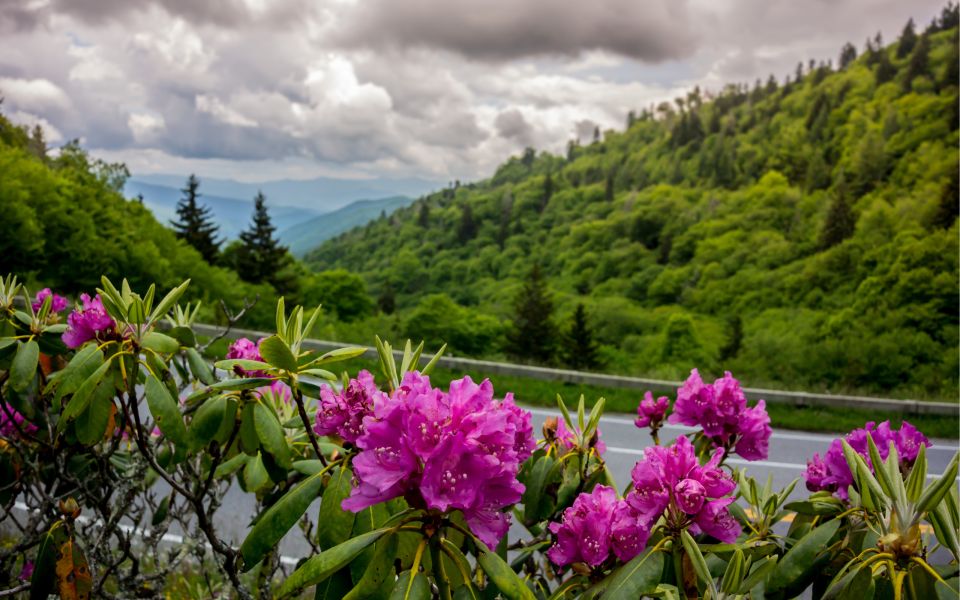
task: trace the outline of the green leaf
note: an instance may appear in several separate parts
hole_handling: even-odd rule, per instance
[[[729,561],[721,582],[721,590],[726,594],[731,594],[740,587],[744,574],[744,556],[742,551],[737,549]]]
[[[273,411],[262,403],[256,403],[253,410],[254,418],[254,425],[259,439],[262,445],[274,458],[280,466],[288,469],[291,465],[291,454],[282,427]]]
[[[297,372],[298,368],[297,361],[289,347],[280,337],[275,335],[264,339],[259,345],[260,354],[265,361],[274,367],[285,370],[289,372]]]
[[[322,552],[309,558],[286,579],[277,591],[277,598],[283,598],[298,593],[307,587],[319,584],[348,564],[359,554],[378,540],[393,529],[389,528],[382,528],[352,538],[343,543]]]
[[[190,369],[195,378],[205,385],[215,384],[216,380],[209,366],[199,353],[195,348],[188,347],[185,352]]]
[[[915,503],[918,501],[926,482],[927,463],[925,445],[920,444],[918,455],[911,469],[906,484],[908,501]]]
[[[269,483],[270,479],[262,458],[260,452],[257,452],[256,456],[248,459],[245,466],[243,475],[246,488],[248,492],[256,492]]]
[[[595,404],[592,409],[585,429],[584,430],[583,435],[584,443],[587,443],[592,437],[599,423],[599,419],[603,413],[605,402],[605,398],[600,398]]]
[[[57,580],[56,570],[57,552],[57,543],[53,531],[48,531],[43,535],[34,565],[34,570],[31,577],[30,600],[47,600],[48,596],[53,593],[55,584]]]
[[[203,447],[212,440],[217,433],[224,419],[228,400],[227,396],[221,395],[207,401],[202,404],[194,415],[189,428],[193,451]]]
[[[341,508],[342,501],[350,495],[351,489],[352,471],[342,466],[334,470],[323,493],[319,510],[317,523],[322,524],[318,529],[318,540],[321,548],[333,548],[349,539],[354,526],[356,513]]]
[[[941,502],[933,510],[928,512],[928,520],[933,524],[936,537],[938,541],[952,553],[956,559],[960,560],[960,540],[958,537],[957,529],[951,519],[946,502]]]
[[[420,372],[424,375],[429,375],[443,354],[447,346],[445,342],[424,368]]]
[[[227,477],[246,465],[250,458],[247,454],[240,453],[219,465],[215,472],[215,477],[220,478]]]
[[[543,512],[541,509],[541,503],[547,499],[543,491],[548,482],[548,476],[554,464],[555,460],[551,455],[545,455],[533,464],[530,477],[523,495],[522,500],[524,507],[524,518],[527,523],[534,523],[540,520]]]
[[[408,570],[401,573],[397,580],[389,599],[390,600],[431,600],[431,591],[429,582],[422,572],[418,572],[411,577],[411,571]]]
[[[684,528],[681,533],[681,541],[685,551],[691,562],[698,577],[708,586],[711,591],[713,599],[718,597],[713,578],[710,573],[705,560],[696,542]]]
[[[918,514],[922,514],[932,510],[937,506],[955,483],[958,472],[958,460],[960,460],[960,452],[956,452],[941,477],[932,482],[923,492],[917,502],[916,509]]]
[[[63,430],[67,423],[75,418],[80,414],[85,411],[97,386],[105,376],[111,365],[111,360],[103,363],[91,374],[80,385],[67,404],[64,409],[57,427],[58,432]]]
[[[193,348],[196,344],[196,337],[193,331],[189,327],[181,326],[170,328],[167,333],[170,337],[178,341],[180,345],[185,348]]]
[[[316,586],[314,600],[342,600],[345,595],[352,589],[354,585],[348,568],[343,568]]]
[[[170,394],[165,385],[151,374],[147,373],[145,387],[147,403],[157,425],[163,434],[176,446],[184,450],[188,450],[190,446],[188,433],[182,417],[178,403]]]
[[[154,331],[150,331],[145,334],[141,341],[143,347],[162,354],[170,354],[178,352],[180,348],[180,342],[173,338],[164,334]]]
[[[78,440],[82,444],[89,446],[98,442],[105,437],[107,427],[114,405],[112,401],[115,390],[112,379],[105,379],[98,384],[93,393],[87,409],[76,417],[75,428]]]
[[[841,523],[840,519],[834,519],[817,527],[801,539],[782,557],[767,583],[767,591],[773,591],[782,590],[804,579],[815,567],[818,555],[826,549],[830,540],[836,533]]]
[[[649,551],[635,557],[625,565],[613,572],[602,598],[609,600],[635,600],[655,589],[662,576],[664,565],[664,558],[663,553],[656,551]]]
[[[221,391],[238,391],[271,385],[274,380],[270,378],[240,378],[238,379],[228,379],[217,382],[194,392],[188,396],[186,401],[188,405],[192,405]]]
[[[502,595],[509,600],[535,600],[535,596],[522,580],[499,555],[491,551],[480,541],[475,539],[479,553],[477,557],[478,563],[489,578],[497,587]]]
[[[188,279],[172,290],[163,298],[150,315],[150,320],[154,321],[165,316],[176,303],[190,284],[190,279]]]
[[[318,358],[309,362],[305,367],[309,368],[334,362],[349,360],[363,355],[368,349],[364,347],[343,347],[327,352]]]
[[[33,379],[36,372],[39,359],[39,346],[37,342],[32,339],[24,343],[19,343],[17,352],[10,366],[8,384],[15,391],[24,391]]]
[[[248,571],[261,561],[265,555],[270,551],[297,522],[307,509],[312,501],[316,499],[323,485],[322,475],[318,473],[306,479],[291,489],[272,506],[262,514],[242,544],[240,549],[243,560],[243,570]]]
[[[254,360],[242,359],[229,359],[227,360],[217,361],[214,365],[216,368],[230,372],[234,372],[235,367],[239,367],[246,371],[266,371],[273,368],[269,363]]]
[[[742,594],[747,594],[755,587],[767,578],[768,575],[776,568],[778,557],[774,556],[766,559],[761,565],[753,569],[749,576],[741,583],[739,588],[735,593]]]
[[[557,403],[560,409],[568,430],[574,431],[576,427],[571,415],[568,410],[562,398],[558,392],[557,397]]]
[[[345,596],[344,600],[354,600],[374,597],[376,591],[381,588],[388,576],[392,577],[395,572],[393,568],[394,560],[397,554],[398,537],[394,532],[377,541],[376,550],[373,558],[368,565],[363,575],[355,587]]]

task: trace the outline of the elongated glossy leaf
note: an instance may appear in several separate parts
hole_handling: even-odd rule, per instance
[[[8,384],[14,391],[21,391],[25,390],[32,380],[36,371],[39,359],[39,344],[34,340],[30,340],[24,343],[20,343],[15,356],[10,366]]]
[[[477,541],[479,553],[477,559],[479,564],[488,577],[497,587],[502,595],[509,600],[535,600],[535,596],[522,580],[497,553],[491,551],[481,542]]]
[[[349,563],[361,552],[373,544],[392,529],[382,528],[354,537],[339,545],[324,551],[308,559],[286,579],[277,591],[277,598],[283,598],[298,593],[305,588],[322,582]]]
[[[907,489],[907,497],[910,502],[916,503],[922,493],[926,480],[927,465],[925,445],[920,444],[918,454],[909,474],[906,485]]]
[[[174,445],[185,450],[189,449],[189,437],[177,402],[162,383],[151,374],[147,374],[145,388],[147,403],[157,425],[163,434],[174,443]]]
[[[74,393],[83,382],[102,364],[104,359],[102,351],[94,344],[88,344],[78,351],[63,370],[60,378],[56,380],[56,401],[61,400],[63,396]]]
[[[268,370],[272,368],[270,364],[260,361],[244,359],[229,359],[227,360],[217,361],[214,366],[219,369],[234,373],[235,368],[238,367],[246,371],[259,371]]]
[[[186,401],[188,405],[193,405],[200,400],[207,398],[217,393],[224,391],[237,391],[251,389],[264,386],[269,386],[274,380],[270,378],[241,378],[237,379],[229,379],[217,382],[194,392],[189,396]]]
[[[93,584],[87,561],[79,547],[73,543],[73,540],[69,540],[60,547],[56,567],[58,586],[61,600],[82,600],[89,599]]]
[[[43,535],[39,549],[36,556],[33,573],[31,579],[30,600],[46,600],[53,591],[57,580],[56,575],[57,545],[54,533],[48,532]]]
[[[775,555],[774,557],[766,558],[763,563],[753,569],[753,571],[745,578],[736,592],[740,594],[747,594],[755,587],[767,578],[767,576],[775,569],[778,559]]]
[[[255,492],[265,486],[269,481],[269,475],[263,462],[262,455],[258,452],[255,457],[248,458],[245,466],[243,475],[245,484],[248,492]]]
[[[349,570],[346,568],[342,568],[324,581],[320,583],[316,586],[314,600],[341,600],[354,586]]]
[[[264,339],[259,345],[259,350],[261,355],[265,361],[274,367],[292,372],[296,372],[298,367],[296,359],[289,347],[280,337],[275,335]]]
[[[103,380],[111,364],[111,360],[103,363],[90,375],[86,378],[73,395],[65,407],[60,420],[57,425],[57,430],[62,431],[66,424],[87,409],[94,391],[101,380]]]
[[[241,453],[220,464],[215,471],[215,477],[220,478],[228,476],[245,466],[250,457],[248,455]]]
[[[267,450],[282,467],[287,468],[291,467],[291,454],[282,427],[274,413],[265,405],[257,402],[254,406],[254,425],[263,448]]]
[[[168,336],[178,341],[181,347],[188,348],[194,348],[196,345],[196,336],[192,329],[183,326],[173,327],[173,328],[166,332]]]
[[[347,540],[350,536],[354,526],[355,516],[353,512],[341,508],[342,501],[350,495],[351,487],[352,473],[350,469],[338,466],[333,472],[323,493],[317,521],[320,525],[318,531],[318,540],[321,548],[331,548]]]
[[[146,348],[162,354],[171,354],[177,352],[180,347],[180,342],[173,338],[164,334],[154,331],[145,334],[142,339],[142,346]]]
[[[637,556],[612,574],[602,598],[609,600],[633,600],[651,592],[657,585],[662,575],[664,564],[664,555],[660,552],[648,552]]]
[[[545,455],[536,461],[531,471],[531,475],[524,493],[522,499],[524,506],[524,518],[529,523],[533,523],[539,521],[544,512],[541,507],[545,500],[544,488],[548,483],[547,478],[556,460],[551,455]]]
[[[712,575],[711,575],[705,559],[696,542],[686,530],[681,531],[681,541],[685,552],[690,559],[694,569],[699,579],[708,586],[712,593],[712,597],[716,598],[718,596]]]
[[[419,572],[412,576],[411,571],[407,570],[400,574],[398,578],[391,594],[388,600],[430,600],[431,596],[431,592],[429,582],[423,573]]]
[[[744,574],[744,554],[738,549],[729,560],[721,582],[721,590],[726,594],[731,594],[740,587]]]
[[[243,558],[243,570],[248,571],[261,561],[268,551],[275,546],[296,523],[319,494],[323,484],[321,474],[309,477],[291,489],[262,515],[249,533],[241,546],[241,554]]]
[[[344,600],[359,600],[374,597],[377,591],[381,588],[388,577],[394,576],[393,563],[397,553],[398,537],[395,533],[382,537],[376,544],[376,550],[362,577],[354,588],[345,596]]]
[[[115,390],[112,379],[104,379],[98,384],[93,393],[87,409],[76,417],[75,428],[78,441],[85,445],[92,445],[103,439],[114,408],[112,400]]]
[[[955,480],[958,473],[958,460],[960,460],[960,452],[956,452],[950,461],[942,476],[932,482],[922,493],[917,503],[917,512],[921,514],[934,509],[955,484]]]
[[[196,349],[191,347],[186,349],[186,355],[191,372],[199,381],[205,385],[215,384],[216,380],[209,366]]]
[[[818,555],[827,547],[829,541],[836,533],[841,523],[840,519],[834,519],[817,527],[797,542],[783,557],[778,563],[767,584],[767,591],[782,590],[793,584],[805,576],[813,568]]]
[[[340,348],[327,352],[318,358],[309,362],[307,367],[316,367],[325,364],[348,360],[361,356],[368,350],[364,347],[347,347]]]
[[[203,447],[212,440],[220,428],[225,417],[228,398],[224,396],[218,396],[203,403],[194,415],[189,427],[192,448],[196,450]]]
[[[254,412],[254,403],[246,403],[241,412],[241,425],[239,433],[240,445],[241,449],[248,455],[253,456],[257,453],[260,447],[260,441],[255,427]]]
[[[161,301],[157,305],[150,316],[152,322],[164,316],[176,303],[190,284],[190,279],[187,279],[181,284],[167,293]]]

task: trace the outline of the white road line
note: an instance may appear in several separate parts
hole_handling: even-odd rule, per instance
[[[124,524],[117,524],[118,528],[125,533],[133,535],[144,539],[150,535],[150,530],[143,528],[137,528],[133,526]],[[162,541],[179,545],[185,543],[186,539],[182,536],[171,533],[166,533],[161,537]],[[280,562],[289,566],[295,566],[299,561],[299,559],[280,555]],[[15,502],[15,508],[25,512],[36,512],[36,509],[31,508],[22,502]],[[87,524],[94,520],[90,518],[82,515],[77,520]],[[203,542],[203,546],[208,549],[212,550],[211,545],[207,542]],[[97,519],[96,524],[102,524],[102,520]]]

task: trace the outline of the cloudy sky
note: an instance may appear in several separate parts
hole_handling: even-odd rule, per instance
[[[880,30],[888,41],[894,39],[910,15],[925,25],[944,3],[936,0],[487,0],[0,0],[0,89],[4,113],[21,123],[41,123],[52,143],[78,138],[99,157],[127,162],[134,174],[199,172],[206,176],[258,181],[281,178],[415,176],[433,180],[474,179],[490,175],[498,163],[527,145],[559,152],[578,131],[623,127],[626,113],[675,96],[695,85],[717,90],[725,83],[791,73],[799,60],[834,58],[848,39],[862,49],[864,39]]]

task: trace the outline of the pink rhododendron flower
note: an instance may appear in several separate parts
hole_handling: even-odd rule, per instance
[[[53,313],[58,313],[66,309],[70,302],[64,297],[53,293],[50,288],[45,288],[38,292],[32,305],[34,312],[39,311],[46,297],[52,296],[50,311]]]
[[[645,449],[644,458],[634,466],[632,473],[634,488],[624,499],[637,512],[649,528],[664,514],[669,529],[676,530],[688,528],[695,533],[704,532],[724,542],[733,542],[740,533],[740,527],[726,508],[734,499],[728,496],[736,487],[734,480],[719,465],[725,451],[718,447],[705,465],[698,464],[694,446],[686,436],[680,436],[670,447],[653,446]]]
[[[702,427],[705,436],[711,438],[715,446],[733,450],[748,461],[767,459],[769,441],[772,431],[763,399],[754,407],[748,409],[746,398],[737,380],[728,372],[711,385],[703,382],[697,369],[693,369],[690,376],[678,391],[673,413],[669,418],[669,422]]]
[[[365,370],[361,370],[355,379],[351,379],[346,387],[340,393],[327,385],[321,386],[319,408],[316,414],[315,432],[320,435],[336,435],[349,443],[355,443],[364,432],[363,419],[372,413],[375,400],[385,395],[376,387],[373,375]]]
[[[598,484],[591,493],[581,493],[574,501],[573,505],[564,511],[561,524],[554,522],[549,525],[550,531],[556,536],[554,545],[547,551],[547,556],[555,565],[562,566],[580,562],[596,567],[606,562],[612,553],[623,562],[629,561],[644,549],[650,532],[648,527],[632,507],[623,500],[618,498],[615,489]]]
[[[81,294],[82,308],[75,308],[68,317],[68,329],[63,333],[62,338],[64,344],[71,348],[78,348],[88,341],[95,340],[102,340],[115,329],[115,322],[107,313],[98,294],[92,300],[88,294]]]
[[[29,581],[33,575],[34,569],[34,562],[30,560],[25,560],[20,573],[17,578],[22,581]]]
[[[259,349],[259,345],[263,340],[262,338],[255,343],[249,339],[244,337],[236,340],[230,345],[225,358],[229,360],[235,359],[256,361],[263,362]],[[235,372],[241,376],[252,377],[264,377],[268,374],[262,371],[252,371],[246,370],[240,367],[235,367]]]
[[[31,434],[37,431],[37,426],[26,420],[24,416],[11,406],[7,404],[0,406],[0,436],[10,438],[16,436],[21,431],[27,434]]]
[[[899,431],[892,430],[889,421],[885,421],[878,426],[871,421],[862,428],[852,431],[843,438],[859,454],[863,456],[870,469],[875,469],[870,460],[867,437],[872,437],[882,460],[886,460],[892,442],[899,458],[902,473],[910,469],[918,454],[920,446],[930,447],[932,443],[909,422],[904,421]],[[806,470],[803,474],[808,491],[830,491],[843,500],[848,498],[848,487],[854,483],[854,478],[844,455],[841,438],[834,439],[822,459],[816,452],[808,462]]]
[[[487,379],[478,385],[468,377],[452,382],[447,392],[431,387],[428,377],[416,372],[406,373],[399,388],[389,395],[364,387],[371,381],[364,377],[356,381],[358,388],[345,390],[341,397],[356,394],[349,401],[354,409],[367,411],[355,443],[361,450],[352,461],[357,484],[341,507],[354,512],[395,497],[404,496],[411,504],[441,511],[460,510],[474,533],[486,544],[494,547],[509,527],[509,519],[502,509],[519,501],[524,488],[516,479],[520,464],[531,455],[535,445],[530,414],[516,407],[510,393],[501,401],[494,400],[492,384]],[[318,417],[320,427],[341,430],[355,415],[348,406],[346,418],[334,393],[324,400],[332,407],[328,416]],[[369,396],[373,406],[363,404]]]
[[[647,391],[637,408],[638,417],[635,421],[635,425],[639,428],[645,428],[649,427],[658,429],[665,418],[667,410],[669,409],[669,399],[665,396],[658,397],[655,401],[652,392]]]
[[[576,439],[581,430],[576,427],[576,433],[568,429],[565,423],[565,419],[561,418],[558,422],[555,434],[557,442],[567,449],[573,449],[576,445]],[[595,439],[592,446],[596,449],[598,455],[603,455],[607,448],[605,444],[602,440],[602,433],[598,427],[596,430]]]

